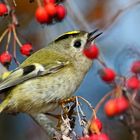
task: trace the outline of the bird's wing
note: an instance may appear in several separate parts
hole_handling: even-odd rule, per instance
[[[14,86],[23,82],[29,79],[34,78],[36,77],[45,75],[55,73],[62,69],[64,67],[70,63],[68,61],[64,62],[57,61],[55,62],[50,64],[44,65],[38,63],[34,63],[26,66],[24,67],[20,67],[10,72],[7,72],[2,75],[0,81],[1,79],[0,84],[0,91],[7,88]]]

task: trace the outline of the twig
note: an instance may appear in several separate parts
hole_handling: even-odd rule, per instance
[[[81,96],[75,96],[83,100],[89,107],[92,111],[94,116],[96,116],[96,111],[90,103],[85,99]]]
[[[16,2],[17,1],[13,0],[12,1],[15,7],[17,6]]]
[[[7,41],[5,48],[6,51],[8,51],[10,41],[11,37],[11,29],[9,28],[8,32],[9,30],[8,34]]]
[[[9,29],[7,28],[2,34],[0,37],[0,44],[1,42],[7,33],[8,33]]]
[[[107,66],[101,57],[101,56],[97,58],[98,62],[104,67],[108,67]]]
[[[31,115],[31,116],[36,123],[40,126],[41,126],[41,128],[45,130],[46,134],[51,138],[55,137],[53,136],[60,137],[61,139],[61,135],[55,128],[55,123],[51,120],[44,114],[37,114],[35,115]]]
[[[14,7],[13,5],[11,10],[11,7],[8,1],[6,0],[4,0],[4,1],[8,8],[8,10],[11,15],[12,19],[12,23],[15,25],[19,25],[19,24],[18,20],[15,14]],[[13,0],[14,6],[15,4]]]
[[[37,0],[37,3],[38,7],[42,6],[42,4],[40,0]]]
[[[16,33],[15,27],[14,24],[12,28],[13,30],[14,37],[20,47],[22,46],[22,44],[19,39]]]
[[[77,96],[76,98],[76,107],[78,118],[79,124],[82,125],[81,123],[81,119],[78,108],[79,104]]]
[[[20,64],[18,60],[17,61],[16,52],[16,41],[14,37],[13,39],[13,57],[16,64],[18,67]]]
[[[86,116],[82,109],[81,108],[80,104],[79,106],[79,110],[82,116],[85,118]]]
[[[100,107],[105,101],[108,97],[112,95],[114,92],[110,91],[112,92],[108,92],[110,93],[104,95],[104,97],[102,97],[102,98],[98,103],[95,108],[95,109],[97,113]]]

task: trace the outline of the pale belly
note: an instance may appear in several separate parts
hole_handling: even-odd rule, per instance
[[[39,77],[41,78],[29,80],[19,85],[12,89],[9,95],[10,100],[9,105],[7,112],[25,112],[30,114],[35,113],[41,113],[53,111],[54,109],[58,107],[58,101],[68,98],[73,95],[73,94],[81,82],[83,78],[81,75],[81,77],[77,77],[74,73],[70,73],[69,70],[61,74],[59,74],[59,73],[47,76]]]

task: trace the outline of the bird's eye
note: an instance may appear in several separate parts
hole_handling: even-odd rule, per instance
[[[82,44],[80,38],[79,40],[75,40],[73,46],[76,48],[80,48]]]

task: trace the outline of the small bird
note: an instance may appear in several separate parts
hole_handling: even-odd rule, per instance
[[[92,65],[92,60],[88,59],[83,53],[84,48],[88,47],[88,44],[95,40],[101,33],[94,35],[97,30],[89,33],[84,31],[73,31],[65,33],[56,39],[47,46],[34,53],[23,62],[19,67],[12,71],[4,73],[1,77],[0,86],[0,91],[6,91],[6,96],[3,101],[0,105],[0,112],[11,113],[17,113],[21,112],[26,113],[32,115],[32,114],[45,113],[50,112],[57,108],[59,101],[66,99],[72,96],[76,89],[78,88],[84,77]]]

